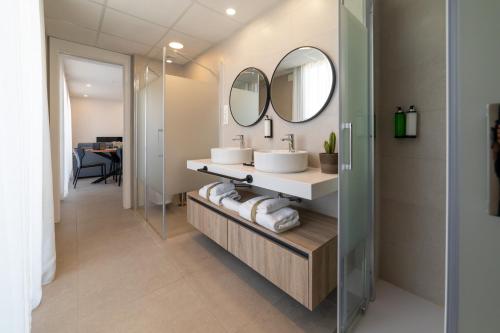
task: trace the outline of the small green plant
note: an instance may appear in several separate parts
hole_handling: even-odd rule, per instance
[[[326,153],[328,154],[332,154],[335,152],[336,144],[336,136],[335,132],[331,132],[330,137],[329,135],[329,140],[324,142],[324,148]]]

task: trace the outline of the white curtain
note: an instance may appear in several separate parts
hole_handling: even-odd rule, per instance
[[[3,0],[0,15],[0,28],[3,49],[9,52],[0,52],[0,60],[3,65],[0,80],[0,96],[2,103],[0,110],[0,142],[3,142],[0,169],[0,332],[29,332],[31,325],[31,310],[40,303],[41,295],[42,276],[48,277],[55,267],[44,266],[49,262],[55,262],[53,247],[53,213],[50,209],[52,196],[47,188],[52,186],[50,177],[44,180],[44,175],[50,174],[50,153],[46,155],[45,139],[48,139],[48,122],[45,68],[45,53],[43,23],[43,9],[39,0]]]
[[[61,165],[61,178],[62,176],[60,194],[62,199],[67,197],[73,168],[72,146],[72,131],[71,108],[70,96],[64,71],[61,67],[61,85],[62,89],[61,94],[63,111],[62,114],[62,131],[61,150],[62,154]]]
[[[304,119],[304,113],[303,100],[304,96],[303,91],[303,87],[302,66],[294,67],[293,74],[293,104],[292,117],[293,121],[300,121]]]
[[[323,105],[330,92],[332,80],[332,73],[329,61],[326,59],[319,61],[311,62],[295,68],[293,74],[293,97],[293,121],[300,121],[308,119],[314,116],[320,109]]]
[[[55,229],[54,228],[55,219],[54,212],[52,170],[50,127],[49,120],[48,97],[47,84],[48,86],[46,53],[43,0],[34,0],[40,3],[40,23],[41,47],[42,73],[43,83],[42,87],[43,101],[43,121],[42,125],[43,129],[43,136],[42,140],[43,144],[43,169],[42,194],[43,198],[42,205],[42,272],[41,281],[44,285],[51,282],[55,278],[56,264]],[[72,139],[72,135],[70,131],[70,144],[71,145]],[[71,118],[69,118],[70,128],[71,130]],[[72,165],[72,158],[70,155],[71,163]]]

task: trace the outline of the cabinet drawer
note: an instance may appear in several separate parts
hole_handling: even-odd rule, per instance
[[[190,199],[187,202],[188,222],[205,235],[227,250],[228,224],[228,220],[205,207]]]
[[[302,304],[308,307],[308,301],[309,297],[308,290],[308,260],[238,224],[228,220],[228,251],[280,288]]]

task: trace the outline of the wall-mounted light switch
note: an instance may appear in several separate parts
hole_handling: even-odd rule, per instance
[[[224,105],[223,110],[223,125],[228,125],[229,121],[229,107],[228,105]]]

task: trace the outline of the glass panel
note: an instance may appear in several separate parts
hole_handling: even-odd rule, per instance
[[[371,266],[372,193],[372,151],[372,119],[370,73],[370,32],[365,23],[365,16],[368,0],[354,1],[345,0],[340,10],[341,30],[340,58],[341,120],[342,128],[340,157],[342,166],[340,173],[340,194],[339,279],[339,333],[348,332],[360,313],[365,311],[369,299]]]
[[[145,137],[146,149],[145,167],[146,171],[146,187],[145,191],[146,205],[146,218],[150,225],[159,233],[161,237],[165,238],[166,232],[164,222],[164,212],[165,208],[164,191],[164,164],[163,160],[164,142],[164,130],[163,119],[164,115],[163,108],[163,83],[162,76],[154,71],[148,66],[146,69],[145,103],[146,107],[146,127],[146,133]]]
[[[136,79],[135,88],[135,140],[136,144],[135,149],[136,172],[135,191],[135,208],[144,219],[146,219],[145,204],[145,187],[146,171],[145,167],[146,157],[146,142],[145,144],[146,132],[145,113],[146,91],[145,86],[140,87],[140,81]]]

